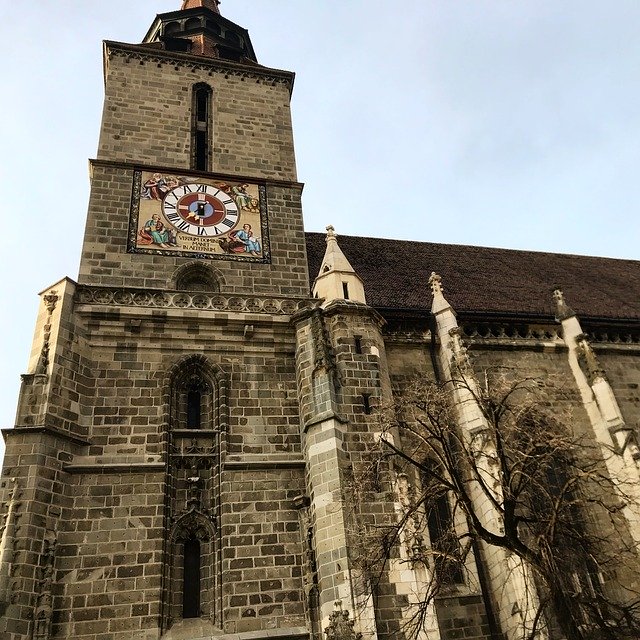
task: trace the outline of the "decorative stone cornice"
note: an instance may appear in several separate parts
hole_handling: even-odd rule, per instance
[[[92,178],[93,171],[99,167],[116,171],[123,170],[128,172],[139,171],[149,171],[170,174],[178,174],[182,176],[191,176],[221,181],[235,181],[252,183],[269,186],[295,189],[301,194],[304,188],[304,183],[270,176],[266,176],[212,172],[207,172],[175,166],[168,166],[146,163],[130,160],[112,160],[101,158],[93,158],[88,160]],[[75,286],[76,282],[68,278],[65,278],[51,287],[70,281]]]
[[[207,311],[218,311],[289,316],[303,310],[312,308],[315,303],[311,298],[276,298],[265,296],[250,296],[230,295],[218,293],[149,290],[143,289],[98,287],[79,285],[76,291],[74,300],[76,304],[115,306],[135,308],[153,308]]]
[[[505,348],[530,348],[534,345],[553,345],[557,348],[566,347],[562,338],[562,329],[554,325],[532,324],[514,321],[470,321],[462,320],[460,324],[463,337],[468,344],[496,345]],[[585,332],[591,344],[597,344],[599,352],[611,348],[617,351],[629,348],[637,350],[640,345],[640,331],[629,328],[613,328],[611,329],[593,329]],[[431,342],[431,333],[420,327],[413,329],[410,323],[400,326],[390,322],[385,328],[385,341],[416,343]]]
[[[553,325],[545,326],[538,325],[522,324],[515,322],[511,323],[489,322],[485,323],[481,322],[461,322],[461,328],[465,337],[472,339],[490,340],[521,341],[546,341],[562,341],[561,329]]]
[[[110,41],[105,41],[105,63],[116,57],[124,58],[126,61],[149,62],[160,65],[165,64],[173,66],[177,70],[204,71],[212,74],[216,72],[224,74],[226,78],[238,76],[241,80],[250,79],[274,86],[283,83],[292,94],[295,76],[292,72],[254,65],[242,64],[220,59],[193,55],[142,46]]]

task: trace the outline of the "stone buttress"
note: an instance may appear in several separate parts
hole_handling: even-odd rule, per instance
[[[561,289],[556,289],[554,293],[557,309],[556,318],[562,328],[562,337],[568,348],[568,361],[585,408],[596,440],[599,446],[609,474],[625,502],[623,512],[628,522],[629,529],[636,542],[640,543],[640,512],[638,506],[640,502],[640,451],[636,429],[625,420],[605,371],[594,350],[589,338],[583,330],[576,314],[566,303]]]
[[[482,434],[490,430],[477,400],[477,381],[461,337],[455,313],[443,294],[440,276],[434,273],[430,282],[433,293],[432,313],[435,317],[438,358],[443,382],[448,382],[458,414],[458,423],[465,443],[471,450],[481,445],[485,455],[476,456],[485,486],[495,491],[496,500],[500,500],[501,488],[498,472],[489,462],[492,457],[485,447],[491,447],[491,438],[483,438]],[[510,640],[515,640],[529,634],[534,627],[538,605],[537,591],[530,571],[521,561],[507,554],[502,548],[481,544],[482,556],[503,633]],[[504,532],[501,517],[482,488],[478,486],[471,492],[474,505],[484,527],[499,536]],[[536,637],[544,637],[544,632],[538,631]]]

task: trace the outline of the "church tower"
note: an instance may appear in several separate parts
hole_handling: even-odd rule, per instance
[[[6,433],[6,455],[0,490],[0,636],[11,640],[65,638],[81,640],[232,637],[308,638],[309,603],[304,599],[303,572],[308,545],[300,525],[299,497],[306,493],[294,361],[296,339],[290,316],[311,306],[301,207],[302,186],[297,180],[290,112],[294,74],[259,65],[247,31],[219,14],[218,0],[185,0],[178,10],[157,16],[141,44],[104,42],[105,101],[97,158],[91,161],[91,192],[78,281],[63,279],[43,291],[28,371],[23,376],[15,427]]]

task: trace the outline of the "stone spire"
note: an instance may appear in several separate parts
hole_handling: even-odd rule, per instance
[[[215,12],[220,13],[218,5],[220,4],[220,0],[183,0],[181,10],[191,9],[192,8],[203,7]]]
[[[327,232],[326,240],[327,246],[324,258],[313,288],[313,296],[324,299],[328,302],[338,299],[349,300],[366,304],[364,287],[362,281],[353,268],[339,246],[334,227],[330,225],[326,228]]]

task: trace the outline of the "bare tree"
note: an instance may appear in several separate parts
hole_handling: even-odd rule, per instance
[[[380,488],[379,483],[397,483],[408,477],[412,488],[397,498],[402,507],[396,520],[382,525],[360,518],[358,562],[373,581],[379,580],[400,545],[408,545],[407,562],[428,566],[430,577],[411,621],[416,632],[435,598],[462,580],[478,541],[486,548],[497,548],[522,561],[532,576],[536,607],[535,620],[526,633],[530,638],[546,632],[571,640],[640,638],[640,580],[638,552],[624,511],[631,498],[608,475],[601,448],[586,434],[574,427],[571,415],[558,414],[541,382],[529,379],[506,383],[503,375],[500,383],[483,386],[462,379],[444,384],[416,381],[397,397],[393,406],[379,412],[380,432],[377,448],[354,474],[354,502],[367,501],[367,494]],[[459,426],[459,408],[452,399],[451,385],[464,386],[482,412],[484,428],[464,435]],[[487,527],[482,504],[489,505],[501,522],[498,528]]]

